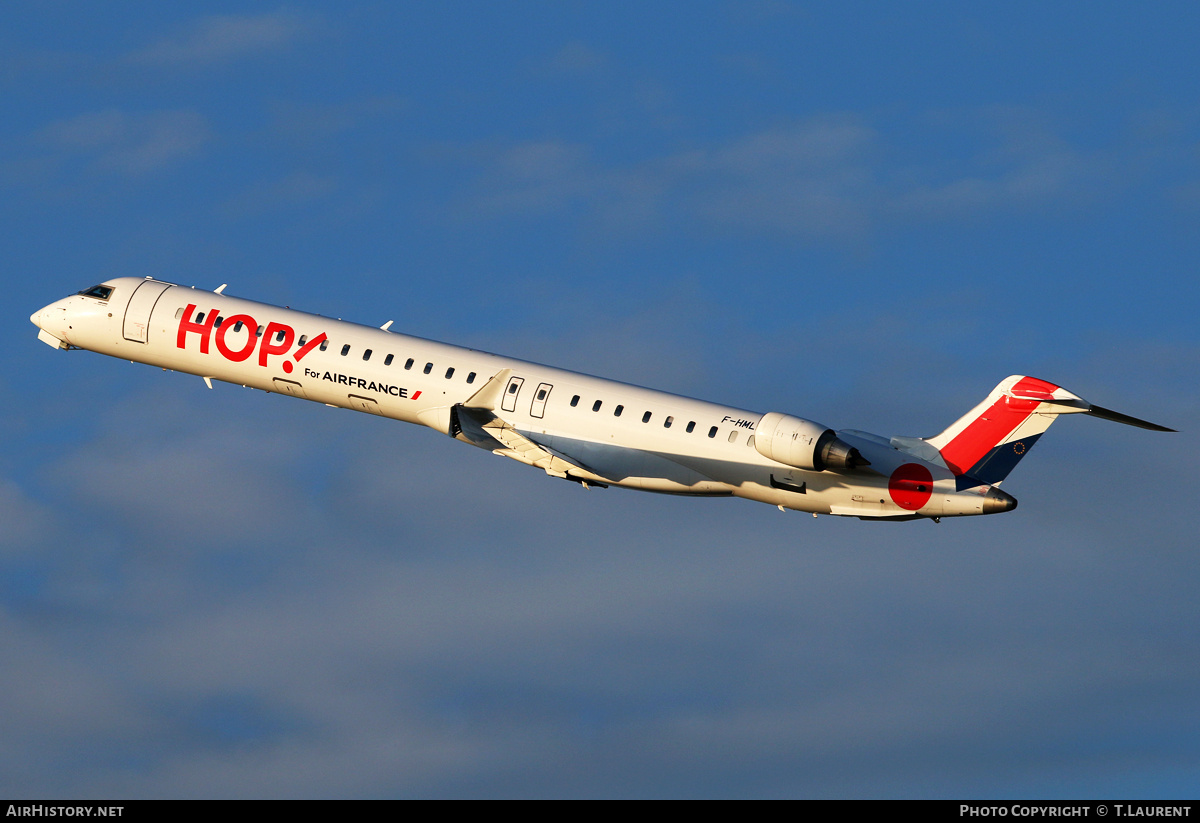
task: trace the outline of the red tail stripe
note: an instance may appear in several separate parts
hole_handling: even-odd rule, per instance
[[[1030,416],[1040,403],[1040,399],[1028,399],[1006,396],[999,398],[985,411],[965,428],[940,451],[947,465],[956,475],[964,474]],[[1049,394],[1059,387],[1032,377],[1025,377],[1012,387],[1011,392],[1026,394],[1035,392]]]

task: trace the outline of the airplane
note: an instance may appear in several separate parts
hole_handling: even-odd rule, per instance
[[[932,437],[886,437],[855,430],[839,430],[782,412],[755,412],[393,332],[390,321],[376,328],[226,295],[224,284],[212,292],[149,278],[114,278],[45,306],[31,316],[40,340],[59,350],[83,349],[202,377],[209,388],[217,380],[418,424],[589,488],[613,486],[668,494],[744,498],[791,510],[884,522],[1000,513],[1015,510],[1018,501],[999,486],[1059,415],[1079,413],[1156,431],[1174,430],[1094,405],[1053,383],[1020,374],[1002,380],[983,401],[941,433]]]

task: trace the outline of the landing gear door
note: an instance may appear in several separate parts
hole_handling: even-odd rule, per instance
[[[293,396],[307,399],[307,396],[302,386],[299,382],[276,377],[274,383],[278,392]]]
[[[348,397],[348,404],[351,409],[370,413],[378,415],[382,415],[382,410],[378,402],[373,399],[351,394]]]
[[[123,326],[123,336],[127,341],[145,343],[148,339],[148,331],[151,313],[160,296],[169,288],[170,284],[150,280],[146,280],[139,284],[131,297],[126,310]]]
[[[552,385],[547,383],[542,383],[538,386],[531,404],[530,412],[532,417],[537,418],[543,418],[545,407]]]
[[[511,412],[515,412],[517,400],[519,393],[524,381],[522,377],[510,377],[504,393],[501,405],[502,410]]]

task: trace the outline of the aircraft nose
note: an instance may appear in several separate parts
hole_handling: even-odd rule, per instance
[[[48,331],[54,331],[46,327],[55,325],[54,321],[60,316],[65,316],[66,312],[65,301],[61,300],[45,306],[33,313],[30,317],[31,322],[39,328]]]
[[[39,339],[45,340],[43,334],[51,336],[60,341],[65,340],[67,332],[67,300],[65,299],[48,305],[33,313],[30,317],[31,322],[43,331],[39,334]]]

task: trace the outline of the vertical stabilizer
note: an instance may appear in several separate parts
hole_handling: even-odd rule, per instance
[[[939,435],[922,441],[936,448],[949,469],[967,482],[977,481],[991,485],[1001,483],[1060,414],[1079,413],[1155,431],[1172,432],[1176,430],[1091,404],[1074,394],[1052,383],[1028,376],[1014,375],[1001,382],[981,403]],[[911,441],[907,438],[894,438],[894,441]]]
[[[925,440],[937,449],[948,466],[956,475],[966,475],[985,484],[997,484],[1005,478],[1061,413],[1086,412],[1090,407],[1077,396],[1052,383],[1028,376],[1014,375],[1001,382],[983,401],[939,435]]]

